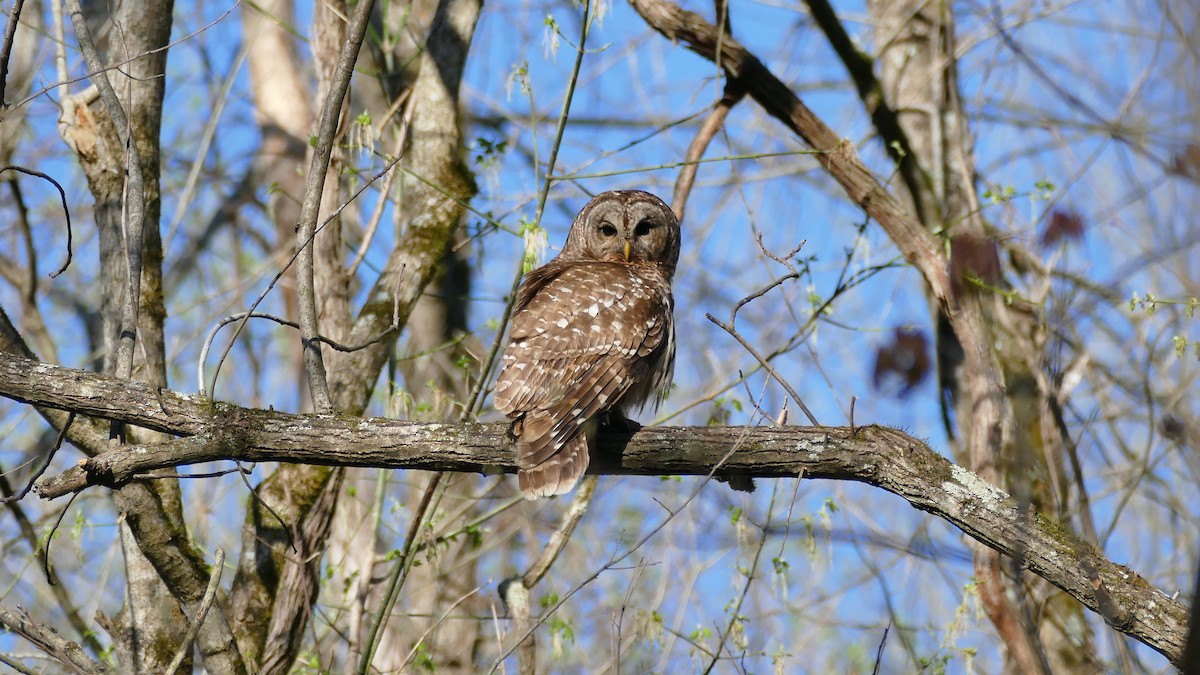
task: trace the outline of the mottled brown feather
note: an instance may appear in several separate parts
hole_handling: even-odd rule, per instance
[[[678,225],[668,207],[650,194],[632,191],[599,195],[578,215],[561,255],[527,275],[520,287],[510,329],[510,340],[494,390],[495,407],[513,419],[513,431],[518,437],[516,454],[521,492],[530,499],[570,491],[588,465],[588,436],[597,418],[615,407],[623,412],[654,399],[669,385],[673,368],[674,348],[670,283],[678,253]],[[630,259],[617,252],[621,245],[630,245],[634,251]]]

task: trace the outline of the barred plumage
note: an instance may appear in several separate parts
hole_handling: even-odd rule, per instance
[[[570,492],[588,466],[588,436],[593,434],[598,419],[658,401],[671,383],[675,353],[671,283],[679,254],[680,227],[672,210],[656,196],[640,191],[613,191],[597,195],[578,213],[561,253],[545,265],[528,274],[521,285],[512,320],[509,342],[495,388],[495,406],[513,420],[513,433],[518,439],[516,455],[521,493],[531,499]]]

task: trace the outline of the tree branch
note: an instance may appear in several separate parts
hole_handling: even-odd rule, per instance
[[[1176,666],[1182,663],[1187,624],[1186,609],[1129,569],[1109,561],[1100,551],[1039,514],[1024,514],[1015,500],[967,469],[953,464],[922,442],[896,429],[870,425],[855,430],[833,427],[646,427],[635,433],[602,433],[590,474],[705,475],[736,445],[722,469],[755,477],[799,476],[856,481],[882,488],[951,523],[976,540],[1004,554],[1019,558],[1026,568],[1073,596],[1118,630],[1162,653]],[[507,428],[504,424],[431,424],[340,416],[302,416],[215,403],[142,384],[0,354],[0,395],[34,405],[64,409],[190,437],[165,443],[119,448],[86,460],[59,476],[42,481],[35,490],[46,499],[95,485],[118,485],[153,469],[217,460],[265,461],[489,473],[515,473]]]
[[[72,672],[84,675],[100,675],[110,672],[104,665],[91,659],[79,645],[62,637],[52,628],[34,621],[30,618],[25,610],[19,607],[15,610],[5,606],[0,606],[0,626],[23,637],[66,667]]]

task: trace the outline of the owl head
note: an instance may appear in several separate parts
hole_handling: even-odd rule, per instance
[[[680,228],[678,220],[669,206],[656,196],[640,190],[606,191],[593,198],[579,213],[573,223],[560,257],[571,260],[589,260],[636,266],[653,265],[662,267],[669,273],[673,273],[679,258],[680,246]]]

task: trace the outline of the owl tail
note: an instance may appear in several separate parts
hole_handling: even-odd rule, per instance
[[[585,472],[589,462],[588,448],[586,437],[582,434],[570,440],[562,447],[541,463],[529,468],[522,468],[517,472],[520,491],[525,498],[530,500],[564,494],[572,490]]]

